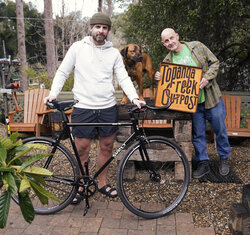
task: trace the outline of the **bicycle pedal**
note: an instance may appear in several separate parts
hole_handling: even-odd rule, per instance
[[[86,203],[83,215],[84,217],[87,213],[89,208],[89,203]]]

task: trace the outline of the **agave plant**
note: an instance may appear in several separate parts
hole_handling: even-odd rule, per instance
[[[45,147],[38,144],[23,144],[21,139],[17,140],[18,133],[14,133],[9,137],[0,137],[0,192],[2,192],[0,198],[0,228],[5,227],[9,213],[11,194],[18,196],[19,204],[22,214],[24,218],[28,223],[32,222],[35,216],[35,212],[31,200],[29,196],[31,191],[37,195],[42,204],[48,204],[48,198],[58,201],[58,199],[52,194],[43,188],[45,185],[44,177],[48,177],[53,174],[48,170],[40,167],[34,166],[31,164],[39,159],[50,156],[45,154],[37,154],[28,158],[24,158],[25,154],[35,148],[38,149],[44,148]]]

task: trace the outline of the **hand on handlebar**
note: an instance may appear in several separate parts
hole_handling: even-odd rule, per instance
[[[48,96],[44,98],[44,104],[48,103],[46,102],[50,102],[57,99],[53,96]]]
[[[146,105],[146,102],[138,99],[133,99],[132,103],[136,105],[140,110],[141,108],[141,107]]]

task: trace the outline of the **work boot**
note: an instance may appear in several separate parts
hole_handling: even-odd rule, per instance
[[[193,172],[193,178],[198,178],[196,179],[200,178],[206,174],[210,172],[209,161],[202,161],[198,163],[198,166],[196,170],[194,171]]]
[[[223,176],[224,176],[228,175],[229,171],[229,169],[228,160],[226,159],[220,159],[219,173]]]

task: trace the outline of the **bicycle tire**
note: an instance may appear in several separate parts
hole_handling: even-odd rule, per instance
[[[44,178],[46,185],[43,187],[58,198],[60,202],[50,199],[48,200],[48,204],[43,205],[40,201],[35,193],[31,189],[29,195],[33,205],[36,214],[43,214],[41,215],[51,214],[55,213],[63,209],[68,206],[75,196],[78,188],[75,184],[77,177],[79,177],[79,169],[77,163],[75,159],[69,150],[62,144],[58,144],[55,153],[54,153],[48,166],[45,167],[44,165],[48,158],[43,158],[33,163],[34,166],[44,167],[53,173],[52,177]],[[46,146],[47,150],[34,149],[26,154],[23,158],[26,158],[35,154],[41,153],[45,154],[50,153],[54,145],[54,140],[49,138],[43,137],[33,137],[22,140],[24,144],[30,144],[35,143]],[[18,204],[18,197],[13,195],[12,194],[12,199]]]
[[[143,161],[139,152],[140,146],[140,142],[136,141],[126,152],[119,164],[117,185],[118,193],[124,205],[134,214],[147,219],[153,219],[165,216],[175,209],[183,199],[188,189],[190,178],[190,172],[188,160],[185,154],[177,143],[161,136],[151,136],[144,140],[145,146],[149,156],[150,163]]]

